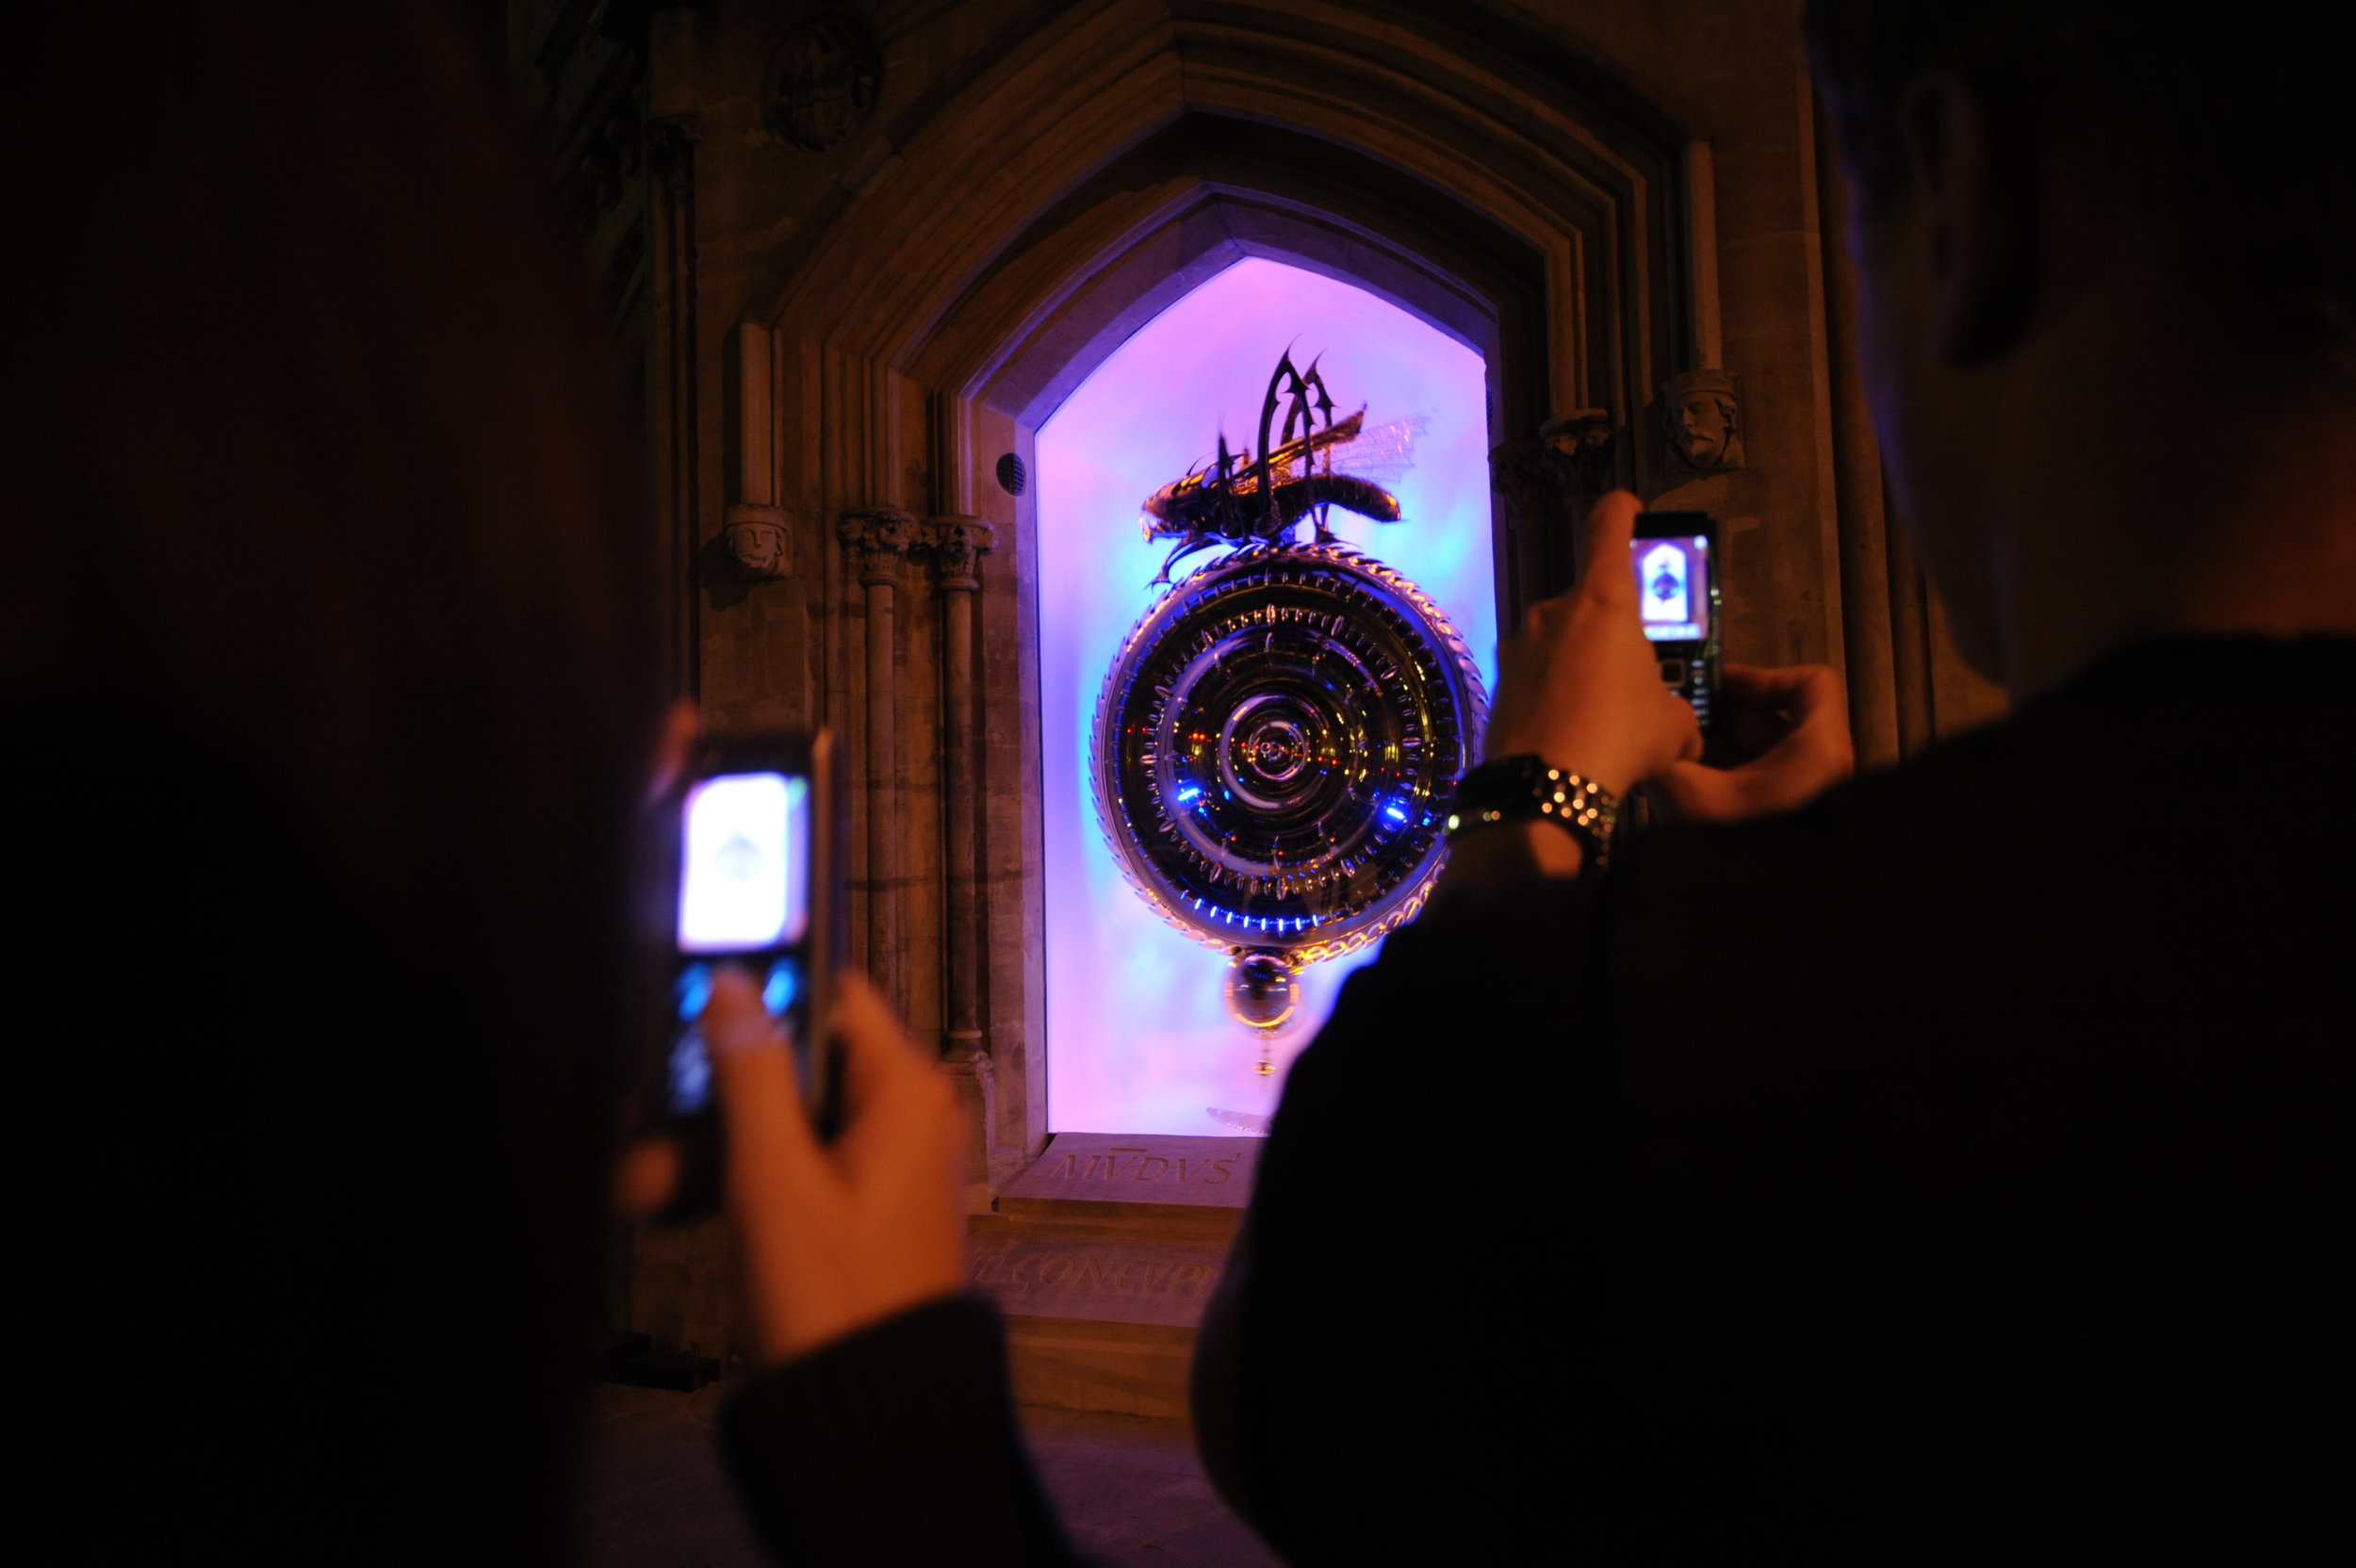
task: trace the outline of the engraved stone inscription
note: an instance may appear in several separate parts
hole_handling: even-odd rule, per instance
[[[972,1264],[973,1283],[1013,1315],[1055,1316],[1192,1327],[1198,1323],[1224,1262],[1221,1250],[1212,1246],[1042,1237],[984,1243],[973,1250]]]
[[[1006,1189],[1004,1197],[1018,1200],[1072,1200],[1242,1208],[1247,1204],[1263,1139],[1063,1133],[1055,1135],[1045,1152]]]

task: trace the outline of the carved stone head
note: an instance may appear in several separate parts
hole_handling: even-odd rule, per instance
[[[1734,377],[1721,369],[1696,369],[1671,379],[1663,392],[1664,433],[1677,463],[1696,473],[1717,473],[1743,466],[1739,403]]]
[[[868,121],[878,99],[885,63],[883,50],[872,27],[855,12],[842,11],[804,23],[786,38],[772,63],[765,113],[770,129],[781,141],[809,152],[823,153],[848,139]]]
[[[787,514],[779,508],[741,504],[730,507],[723,537],[737,574],[748,581],[772,580],[786,576],[790,562]]]

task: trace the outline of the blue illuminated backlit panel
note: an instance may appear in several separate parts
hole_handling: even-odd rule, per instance
[[[1487,462],[1486,385],[1481,355],[1406,312],[1348,284],[1256,257],[1230,267],[1155,318],[1098,368],[1041,429],[1037,445],[1049,1105],[1051,1130],[1216,1135],[1264,1131],[1290,1061],[1330,1013],[1342,975],[1376,950],[1305,969],[1296,1021],[1273,1044],[1274,1075],[1260,1074],[1263,1040],[1225,1012],[1226,956],[1166,924],[1124,881],[1100,832],[1088,778],[1088,735],[1101,684],[1124,635],[1159,592],[1149,586],[1169,547],[1145,543],[1137,523],[1142,499],[1211,454],[1222,421],[1232,446],[1251,446],[1270,367],[1289,344],[1299,364],[1318,356],[1341,414],[1366,403],[1369,426],[1422,416],[1412,468],[1389,481],[1406,520],[1383,526],[1334,510],[1333,531],[1417,581],[1451,617],[1493,688],[1497,634]]]

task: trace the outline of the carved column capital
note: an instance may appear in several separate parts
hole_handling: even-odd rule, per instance
[[[1530,527],[1559,510],[1568,498],[1557,459],[1534,437],[1516,437],[1492,449],[1490,456],[1492,488],[1503,502],[1510,528]]]
[[[1498,447],[1491,454],[1493,485],[1521,520],[1533,521],[1565,512],[1578,501],[1591,499],[1609,488],[1613,473],[1613,427],[1607,410],[1584,409],[1546,421],[1535,438],[1516,438]]]
[[[1517,436],[1491,452],[1493,487],[1499,499],[1513,553],[1513,615],[1529,603],[1568,587],[1575,579],[1576,528],[1589,507],[1615,478],[1614,422],[1607,410],[1584,409],[1548,420],[1534,435]]]
[[[1562,487],[1575,498],[1595,498],[1611,488],[1614,474],[1614,428],[1608,410],[1587,408],[1547,420],[1540,429],[1539,441],[1555,462]]]
[[[954,514],[933,517],[925,526],[925,545],[932,552],[940,569],[941,589],[953,592],[975,592],[978,588],[978,559],[995,548],[994,527],[979,517]]]
[[[874,507],[846,510],[839,524],[838,536],[859,564],[861,584],[871,586],[897,584],[897,562],[921,543],[919,521],[910,514],[897,507]]]

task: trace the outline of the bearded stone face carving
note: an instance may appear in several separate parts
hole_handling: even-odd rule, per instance
[[[1743,467],[1739,399],[1733,376],[1719,369],[1696,369],[1672,379],[1663,390],[1664,433],[1673,462],[1690,473],[1707,475]]]

